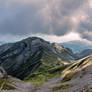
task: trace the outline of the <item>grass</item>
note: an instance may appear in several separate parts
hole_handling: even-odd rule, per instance
[[[60,81],[63,83],[71,80],[77,73],[75,72],[71,72],[73,73],[69,73],[65,75],[65,77]]]
[[[15,90],[15,88],[13,86],[6,84],[3,86],[3,90]]]
[[[48,70],[44,69],[46,70],[42,69],[36,69],[38,70],[28,76],[23,80],[28,81],[29,81],[36,85],[40,85],[44,83],[45,82],[46,82],[50,79],[52,78],[61,76],[61,71],[66,67],[68,66],[60,66],[62,67],[57,67],[56,69],[56,67],[52,69]]]
[[[61,66],[59,70],[59,67],[56,68],[55,66],[55,69],[50,70],[52,69],[48,70],[46,70],[45,68],[45,71],[43,67],[43,70],[41,65],[41,69],[36,69],[38,70],[33,73],[29,75],[29,76],[24,79],[26,81],[30,81],[32,83],[36,85],[40,85],[44,83],[45,82],[46,82],[50,79],[52,78],[61,76],[61,71],[66,67],[68,66]],[[61,67],[62,67],[62,68],[61,69]],[[55,70],[56,70],[56,71],[55,72]],[[52,71],[53,71],[53,72],[52,73]]]
[[[11,83],[12,81],[9,77],[8,79],[3,79],[4,78],[0,79],[0,89],[2,86],[3,85],[3,88],[2,88],[3,90],[15,90],[16,88],[7,83]],[[4,84],[4,85],[3,85]]]
[[[28,77],[24,80],[27,81],[29,81],[35,85],[39,85],[43,84],[43,83],[48,81],[50,79],[54,77],[57,77],[61,75],[61,72],[57,72],[55,73],[51,73],[53,74],[48,73],[44,73],[37,75],[34,77]],[[27,78],[28,78],[28,79],[27,80]]]
[[[70,84],[66,84],[62,85],[58,87],[52,88],[52,91],[55,91],[67,89],[72,87],[74,85]]]
[[[40,85],[44,83],[45,81],[46,83],[49,79],[59,76],[61,76],[61,72],[67,67],[69,63],[65,64],[67,63],[64,64],[64,60],[63,62],[60,58],[57,57],[60,57],[56,55],[49,52],[47,52],[45,51],[42,58],[41,59],[41,65],[34,71],[30,74],[23,80],[28,81],[29,81],[36,85]]]

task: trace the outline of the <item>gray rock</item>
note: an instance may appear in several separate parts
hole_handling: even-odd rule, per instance
[[[30,74],[32,70],[33,72],[34,67],[41,64],[41,58],[43,55],[44,51],[46,51],[58,56],[60,56],[58,57],[62,59],[60,60],[67,61],[71,62],[71,59],[73,62],[74,58],[72,54],[70,54],[70,52],[68,50],[63,48],[63,47],[56,44],[55,45],[49,42],[43,40],[43,39],[35,37],[30,37],[28,38],[18,42],[14,43],[7,44],[0,46],[0,65],[6,70],[8,74],[21,79],[25,78],[29,74]],[[52,60],[51,62],[53,63]],[[58,47],[60,48],[57,48]]]

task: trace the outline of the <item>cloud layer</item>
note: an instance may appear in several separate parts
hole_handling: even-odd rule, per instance
[[[91,24],[92,16],[92,1],[90,0],[6,0],[0,0],[0,35],[6,35],[19,36],[23,36],[31,34],[41,34],[52,35],[61,36],[67,34],[71,32],[75,32],[80,33],[81,37],[90,40],[92,40],[92,22]]]

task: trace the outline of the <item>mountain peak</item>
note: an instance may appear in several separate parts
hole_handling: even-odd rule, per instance
[[[42,39],[37,37],[30,37],[26,39],[24,39],[15,43],[9,44],[3,45],[5,46],[0,46],[0,65],[2,65],[7,72],[8,74],[12,75],[21,79],[23,79],[28,76],[28,75],[33,73],[38,69],[40,69],[40,67],[43,67],[44,73],[47,68],[48,70],[49,71],[51,67],[54,68],[62,66],[64,66],[64,62],[70,63],[70,62],[75,60],[72,54],[69,53],[72,53],[58,44],[55,43],[53,46],[53,44]]]

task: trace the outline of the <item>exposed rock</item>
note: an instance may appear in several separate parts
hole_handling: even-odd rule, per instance
[[[43,60],[47,65],[45,66],[50,67],[51,67],[52,64],[54,68],[55,64],[56,65],[64,64],[64,61],[69,62],[73,61],[75,60],[73,56],[69,50],[64,48],[57,44],[53,45],[53,44],[43,40],[43,39],[35,37],[29,38],[25,39],[21,41],[14,43],[7,44],[0,46],[0,65],[6,70],[8,74],[19,78],[22,79],[23,79],[27,76],[32,72],[36,70],[39,66],[43,64]]]
[[[0,67],[0,78],[7,78],[8,76],[6,72],[3,67]]]
[[[52,87],[55,91],[56,92],[92,92],[92,55],[89,56],[77,61],[70,66],[66,69],[64,70],[62,74],[63,74],[61,81],[60,79],[58,82],[58,84],[56,83],[57,84]],[[59,84],[59,81],[61,82]],[[64,86],[66,87],[61,87]],[[70,86],[67,86],[68,85]]]

